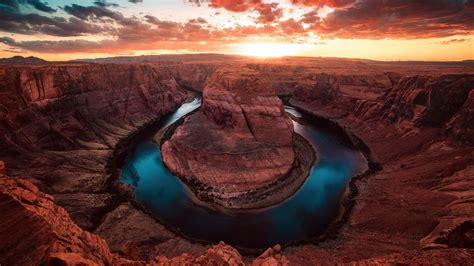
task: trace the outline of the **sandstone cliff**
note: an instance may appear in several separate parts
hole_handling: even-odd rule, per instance
[[[70,219],[68,213],[62,208],[55,205],[51,196],[40,192],[36,186],[24,180],[0,177],[0,208],[2,214],[0,236],[0,263],[7,265],[39,265],[43,263],[51,263],[61,261],[68,263],[98,264],[103,265],[113,263],[119,258],[111,253],[106,242],[98,236],[82,230]]]
[[[172,171],[189,182],[197,182],[210,189],[211,196],[225,199],[266,186],[285,176],[293,165],[294,155],[292,144],[293,128],[291,121],[284,111],[281,100],[276,97],[268,82],[259,76],[257,72],[247,68],[231,69],[222,68],[215,73],[204,89],[202,107],[197,113],[188,117],[181,126],[177,128],[171,139],[163,144],[162,149],[163,159],[167,167]]]
[[[169,258],[162,255],[148,261],[139,260],[137,247],[131,242],[123,242],[123,248],[121,254],[111,252],[106,241],[98,236],[83,230],[72,221],[65,209],[54,204],[53,197],[47,194],[40,192],[38,188],[28,181],[8,177],[0,176],[0,212],[2,216],[0,223],[0,265],[20,265],[24,266],[35,265],[197,265],[245,265],[245,260],[238,251],[222,242],[206,250],[202,255],[194,256],[187,254]],[[280,254],[281,249],[277,246],[269,249],[250,264],[255,265],[288,265],[288,260]]]
[[[469,99],[470,92],[474,89],[474,75],[445,75],[437,77],[417,76],[403,78],[384,98],[385,102],[382,108],[382,117],[393,123],[399,123],[401,124],[411,122],[417,127],[422,128],[442,128],[454,141],[472,145],[474,141],[472,137],[472,125],[469,125],[469,119],[473,120],[469,113],[474,107]],[[452,119],[452,127],[457,123],[457,132],[450,133],[451,127],[450,122]]]
[[[370,148],[374,156],[383,166],[383,170],[365,180],[357,181],[358,194],[356,204],[347,224],[340,234],[334,250],[323,250],[309,246],[287,252],[289,260],[296,263],[299,257],[324,257],[336,264],[350,261],[338,258],[339,254],[345,254],[353,259],[359,257],[359,264],[403,262],[401,263],[461,263],[474,260],[473,237],[472,170],[474,150],[471,126],[467,124],[472,120],[472,102],[473,76],[465,74],[454,75],[406,76],[387,89],[384,94],[374,98],[343,94],[337,76],[320,75],[313,85],[297,88],[291,102],[298,107],[316,115],[329,117],[361,138]],[[368,250],[355,247],[373,247]]]
[[[3,68],[0,72],[0,84],[4,89],[0,97],[0,107],[1,155],[9,155],[13,152],[44,150],[106,149],[114,146],[117,136],[129,127],[136,127],[166,113],[185,98],[185,94],[177,84],[173,77],[166,68],[146,65],[88,65],[81,64],[66,66],[50,66],[31,68]],[[5,145],[10,145],[7,150]]]
[[[178,83],[183,86],[189,89],[194,90],[201,92],[203,91],[204,87],[208,80],[219,67],[222,64],[215,62],[203,64],[204,63],[186,63],[174,65],[169,67],[172,74]]]
[[[185,98],[185,93],[175,83],[203,88],[217,62],[210,67],[205,63],[194,62],[188,70],[173,70],[173,66],[140,65],[84,64],[4,67],[0,68],[0,157],[8,162],[7,174],[21,177],[34,183],[41,191],[53,194],[54,200],[38,191],[28,182],[0,178],[0,212],[2,216],[0,234],[0,263],[7,265],[37,264],[50,258],[53,262],[113,263],[128,259],[126,263],[143,263],[129,260],[138,256],[144,261],[161,264],[204,263],[204,257],[217,264],[243,261],[249,263],[251,259],[237,256],[233,247],[219,245],[215,248],[190,242],[172,234],[145,213],[126,202],[119,202],[107,183],[110,174],[105,167],[117,141],[149,121],[160,117]],[[291,265],[324,264],[374,264],[378,263],[463,264],[474,261],[473,192],[473,89],[466,85],[473,75],[459,75],[474,72],[466,67],[353,62],[336,59],[298,58],[285,58],[267,62],[253,62],[251,67],[270,81],[278,94],[293,94],[292,103],[315,114],[329,117],[356,134],[367,144],[384,168],[381,172],[355,182],[358,192],[353,211],[334,241],[289,247],[282,251],[273,247],[265,263],[282,263],[287,260]],[[95,231],[100,237],[79,230],[69,222],[64,210],[53,203],[65,207],[71,218],[80,228]],[[225,63],[239,70],[242,63]],[[325,84],[326,89],[318,92],[319,84]],[[116,259],[119,252],[124,258]],[[55,250],[49,256],[48,249]]]
[[[118,142],[142,126],[167,114],[187,97],[186,93],[177,83],[167,68],[155,65],[72,64],[68,65],[52,65],[37,67],[0,67],[0,157],[10,165],[8,174],[20,176],[32,181],[46,191],[55,195],[56,202],[70,211],[74,220],[84,228],[93,229],[99,221],[102,214],[114,207],[115,196],[109,192],[108,179],[110,175],[105,167]]]
[[[394,85],[370,83],[359,78],[348,80],[348,76],[343,76],[324,74],[319,74],[309,81],[305,81],[296,87],[292,100],[295,103],[300,102],[301,104],[318,108],[320,113],[324,116],[336,118],[351,116],[355,116],[363,120],[375,119],[383,123],[395,124],[400,133],[413,134],[420,128],[440,128],[445,136],[454,142],[473,145],[471,119],[472,121],[472,97],[471,92],[474,87],[474,75],[409,76],[401,78],[392,78]],[[367,88],[380,87],[382,93],[372,95],[366,91],[359,96],[352,85],[348,88],[348,83]],[[353,91],[348,94],[344,91]]]
[[[39,191],[37,187],[26,181],[9,177],[0,176],[0,211],[3,215],[0,224],[0,263],[6,265],[20,265],[24,266],[35,265],[197,265],[288,265],[331,264],[364,265],[405,263],[409,264],[418,263],[422,264],[433,263],[449,264],[456,263],[461,264],[474,259],[474,253],[471,249],[448,248],[423,251],[416,249],[384,255],[377,248],[369,250],[361,247],[361,243],[365,244],[376,243],[362,238],[351,241],[359,241],[355,250],[342,244],[335,249],[317,249],[309,245],[292,248],[283,253],[279,245],[268,249],[255,259],[244,258],[238,251],[222,242],[207,249],[199,255],[192,255],[185,253],[175,256],[159,255],[147,261],[137,259],[137,252],[141,251],[131,242],[125,242],[120,253],[111,252],[106,241],[94,234],[85,231],[73,223],[64,209],[55,205],[52,197]],[[391,239],[381,242],[375,242],[383,248],[387,248]],[[371,255],[368,260],[363,258],[368,251]],[[376,230],[372,230],[375,235],[381,234]],[[456,240],[451,233],[451,241]]]

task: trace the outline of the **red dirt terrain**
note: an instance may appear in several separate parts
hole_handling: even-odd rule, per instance
[[[37,65],[5,65],[0,67],[0,159],[6,163],[4,168],[0,162],[0,265],[28,265],[64,263],[143,265],[216,264],[295,265],[348,263],[355,264],[397,263],[450,264],[473,264],[474,257],[474,67],[466,63],[381,62],[362,60],[319,58],[286,58],[267,60],[239,58],[206,62],[204,58],[193,57],[165,63],[69,63]],[[382,166],[382,170],[353,182],[354,205],[344,224],[322,242],[287,247],[283,250],[278,246],[269,249],[258,258],[242,256],[237,250],[222,243],[213,246],[193,243],[171,232],[146,213],[118,193],[109,166],[115,150],[134,132],[169,113],[187,99],[191,89],[202,91],[217,69],[237,69],[248,68],[260,78],[269,80],[273,90],[290,101],[292,105],[315,115],[331,119],[362,140],[370,149],[374,157]]]

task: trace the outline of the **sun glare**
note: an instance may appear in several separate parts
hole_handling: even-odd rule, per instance
[[[300,51],[301,49],[300,45],[296,44],[284,43],[243,43],[238,45],[238,53],[244,55],[258,57],[278,57],[289,56],[294,55]]]

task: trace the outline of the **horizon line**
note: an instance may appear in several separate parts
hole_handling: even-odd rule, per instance
[[[83,62],[93,60],[102,60],[118,58],[136,58],[148,56],[175,56],[198,55],[214,55],[231,56],[249,58],[267,60],[267,59],[274,60],[286,58],[310,58],[333,59],[338,59],[359,60],[379,62],[420,62],[433,63],[466,62],[474,61],[474,58],[470,59],[454,60],[412,60],[390,59],[383,60],[366,58],[350,57],[324,56],[293,55],[283,56],[255,56],[238,54],[228,53],[165,53],[161,54],[152,54],[130,55],[113,55],[105,57],[87,58],[83,58],[67,60],[47,60],[37,56],[28,55],[26,56],[22,55],[18,55],[10,57],[6,57],[0,58],[0,60],[12,59],[16,57],[27,58],[37,58],[50,63],[61,62],[67,63],[68,62]]]

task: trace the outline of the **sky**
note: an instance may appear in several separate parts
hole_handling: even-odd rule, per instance
[[[64,60],[118,56],[187,53],[219,53],[269,57],[276,56],[308,56],[362,58],[380,60],[406,60],[453,61],[474,59],[474,0],[107,0],[0,0],[0,57],[23,56],[35,56],[50,60]]]

